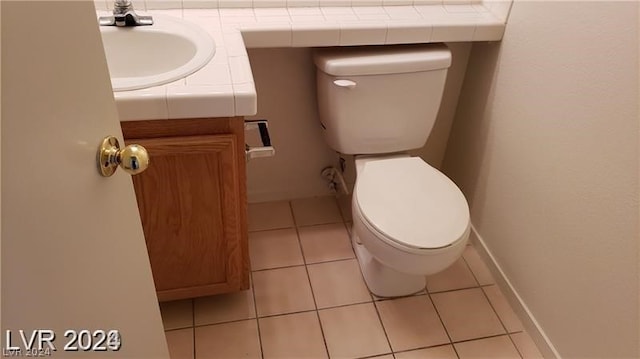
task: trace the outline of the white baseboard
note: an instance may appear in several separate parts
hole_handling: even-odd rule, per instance
[[[485,242],[472,224],[470,237],[471,241],[479,255],[480,255],[491,271],[497,284],[500,288],[516,313],[521,320],[525,328],[545,358],[562,358],[535,318],[502,269],[495,259]]]

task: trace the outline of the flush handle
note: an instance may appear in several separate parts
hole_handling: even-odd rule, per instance
[[[97,157],[98,166],[100,173],[104,178],[113,175],[119,166],[128,173],[134,175],[142,172],[147,169],[149,162],[149,156],[147,151],[142,145],[132,144],[120,149],[119,143],[116,137],[112,136],[108,136],[103,139],[98,150]]]
[[[356,82],[355,82],[351,80],[342,79],[340,80],[334,80],[333,82],[336,86],[346,88],[351,89],[356,87]]]

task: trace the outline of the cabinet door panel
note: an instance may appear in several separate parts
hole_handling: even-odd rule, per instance
[[[147,170],[133,179],[155,283],[159,298],[165,300],[231,291],[240,289],[244,270],[241,220],[240,182],[238,170],[237,141],[234,135],[211,135],[206,136],[172,137],[153,139],[129,139],[128,142],[142,144],[150,154],[151,164]]]

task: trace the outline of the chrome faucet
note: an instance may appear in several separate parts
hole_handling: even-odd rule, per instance
[[[151,16],[138,15],[134,10],[131,0],[114,0],[113,15],[107,16],[101,16],[99,19],[99,26],[116,26],[120,27],[129,26],[153,25],[153,20]]]

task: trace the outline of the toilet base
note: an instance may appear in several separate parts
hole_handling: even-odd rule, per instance
[[[426,276],[422,275],[414,275],[399,272],[381,263],[373,257],[363,244],[358,243],[357,235],[353,231],[352,238],[352,244],[366,284],[369,290],[375,295],[379,297],[396,297],[412,295],[425,289],[426,285]]]

